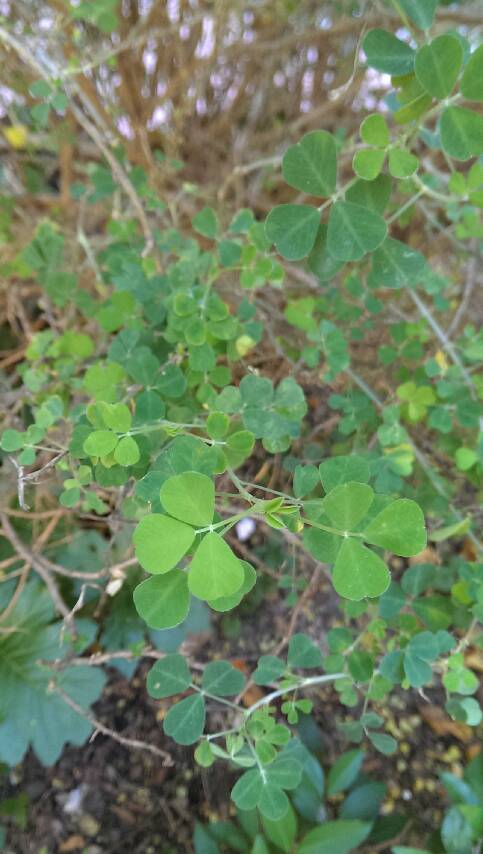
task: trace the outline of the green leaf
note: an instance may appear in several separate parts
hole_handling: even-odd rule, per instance
[[[173,570],[167,574],[155,576],[147,579],[135,588],[133,596],[136,610],[151,629],[165,629],[175,627],[186,618],[189,610],[189,594],[186,574],[180,570]]]
[[[349,455],[341,455],[323,461],[319,466],[319,472],[321,481],[325,491],[329,492],[337,486],[348,482],[367,483],[370,478],[370,470],[367,461],[362,457],[356,454]]]
[[[357,151],[354,156],[352,165],[355,173],[363,180],[372,181],[378,176],[382,169],[385,159],[385,151],[369,148],[365,148]]]
[[[297,850],[297,854],[321,854],[325,852],[332,854],[348,854],[359,846],[368,836],[372,828],[372,822],[364,822],[356,820],[349,820],[340,819],[332,821],[326,821],[319,826],[309,831],[303,838]]]
[[[103,402],[99,402],[98,406],[104,423],[109,429],[119,433],[127,432],[131,429],[132,417],[129,408],[124,404],[120,403],[114,404],[110,404]]]
[[[285,815],[279,820],[272,820],[263,816],[262,821],[264,832],[268,839],[274,844],[277,849],[290,854],[297,834],[297,817],[290,803],[289,807]]]
[[[114,451],[114,458],[118,464],[125,467],[134,465],[140,460],[140,451],[137,443],[130,435],[125,437],[121,438]]]
[[[482,85],[483,75],[483,45],[480,45],[471,55],[469,60],[466,66],[462,77],[460,86],[461,94],[469,100],[483,102],[483,89]]]
[[[394,148],[389,151],[388,164],[390,174],[394,177],[400,179],[407,178],[414,174],[417,171],[419,164],[418,158],[405,149],[400,149]]]
[[[295,668],[309,669],[322,666],[322,657],[319,649],[306,634],[296,633],[290,640],[288,651],[288,663],[290,667]]]
[[[406,244],[392,238],[387,237],[383,243],[374,253],[372,257],[371,286],[378,287],[400,288],[415,280],[422,272],[426,264],[424,256],[418,251],[413,249]]]
[[[372,821],[376,820],[379,814],[380,807],[387,793],[387,788],[384,783],[376,782],[368,782],[354,788],[345,799],[340,810],[340,817],[346,819],[353,819],[367,821]]]
[[[8,429],[3,432],[1,442],[0,444],[2,449],[7,452],[13,452],[22,448],[25,443],[25,435],[14,429]]]
[[[374,211],[379,214],[382,214],[387,206],[391,193],[392,184],[391,177],[385,174],[380,174],[375,180],[370,182],[359,179],[347,189],[345,196],[346,200],[367,209]]]
[[[413,70],[415,53],[410,46],[392,34],[380,28],[369,30],[363,42],[363,49],[366,55],[368,65],[382,72],[395,76],[407,75]]]
[[[441,117],[440,126],[441,144],[447,155],[461,161],[466,161],[472,157],[483,154],[483,116],[467,108],[456,106],[451,106],[446,108]]]
[[[336,190],[336,175],[337,167],[335,138],[328,132],[321,130],[308,133],[296,144],[288,148],[283,158],[282,165],[282,173],[285,180],[289,185],[307,194],[322,197],[330,196]]]
[[[266,782],[263,786],[258,803],[258,808],[262,816],[274,822],[279,822],[287,814],[289,807],[289,802],[286,794],[282,789],[270,782]]]
[[[222,697],[235,695],[241,692],[245,683],[245,679],[241,671],[232,666],[228,661],[217,661],[209,662],[205,668],[202,679],[202,689],[211,694]]]
[[[445,34],[437,37],[428,44],[422,45],[417,52],[415,60],[415,72],[419,81],[429,94],[440,100],[449,96],[456,82],[463,60],[463,49],[458,38],[449,34]]]
[[[345,539],[337,556],[332,575],[333,586],[338,594],[348,599],[358,601],[367,597],[371,598],[379,596],[388,588],[390,581],[390,574],[385,564],[378,555],[368,549],[359,542],[353,539]]]
[[[214,610],[222,612],[231,610],[239,604],[243,598],[254,586],[257,579],[257,575],[255,570],[247,561],[240,561],[244,574],[244,580],[241,587],[236,592],[230,596],[222,597],[212,600],[207,600],[210,607]]]
[[[385,118],[380,114],[374,114],[366,117],[362,123],[360,129],[360,134],[364,143],[380,148],[384,148],[388,145],[390,140],[389,131]]]
[[[319,474],[317,468],[312,465],[297,465],[294,472],[294,494],[297,499],[303,497],[312,491],[319,482]]]
[[[371,505],[374,497],[374,493],[371,487],[364,483],[350,482],[338,485],[331,490],[320,503],[321,510],[330,518],[331,522],[343,531],[351,531],[360,521],[365,516]]]
[[[391,736],[384,733],[372,732],[368,732],[367,735],[369,739],[376,749],[377,750],[385,755],[393,755],[397,749],[397,741]]]
[[[418,505],[410,499],[398,499],[385,508],[370,523],[363,533],[367,542],[388,550],[395,554],[408,557],[419,553],[426,547],[427,539],[423,513]]]
[[[54,608],[48,589],[32,578],[26,584],[9,614],[4,613],[15,591],[15,579],[0,584],[0,611],[2,615],[0,642],[0,762],[13,766],[19,764],[30,745],[39,760],[45,765],[52,765],[58,760],[66,743],[82,746],[92,731],[92,726],[84,716],[73,711],[60,696],[49,688],[53,678],[60,689],[87,713],[90,705],[98,700],[106,680],[100,668],[88,666],[70,667],[55,672],[49,667],[41,666],[41,660],[60,662],[75,650],[70,643],[69,630],[62,622],[53,622]],[[81,635],[83,630],[80,619],[78,625]]]
[[[343,754],[334,764],[329,771],[327,783],[327,791],[330,796],[350,788],[357,778],[359,774],[364,758],[364,752],[358,749],[354,749]]]
[[[438,4],[438,0],[399,0],[399,3],[403,10],[416,26],[423,30],[427,30],[431,27]]]
[[[358,261],[367,253],[376,249],[383,241],[386,236],[387,228],[384,219],[374,212],[351,202],[339,201],[332,206],[329,218],[327,238],[327,246],[330,253],[334,258],[343,261]]]
[[[260,656],[257,667],[253,674],[253,680],[256,685],[267,685],[279,679],[283,674],[285,670],[285,664],[283,660],[277,657],[270,655]]]
[[[136,557],[143,568],[150,573],[165,573],[172,569],[187,552],[195,538],[195,532],[193,528],[165,515],[157,514],[152,514],[143,518],[136,527],[133,536]]]
[[[411,650],[406,650],[403,661],[405,675],[411,686],[415,688],[419,688],[432,680],[432,670],[429,664],[416,655],[412,654]]]
[[[212,523],[215,505],[215,491],[212,479],[205,475],[194,471],[189,471],[178,475],[168,478],[161,487],[160,495],[161,503],[166,511],[177,519],[197,527],[206,527]]]
[[[164,721],[163,726],[164,732],[180,745],[190,745],[196,742],[203,733],[205,721],[205,705],[203,697],[198,693],[191,695],[177,703],[169,710]]]
[[[320,215],[317,209],[307,205],[285,204],[275,207],[269,214],[265,223],[265,230],[268,239],[274,243],[279,253],[288,260],[294,261],[299,260],[307,256],[314,245],[320,221]]]
[[[232,595],[242,586],[244,579],[244,571],[241,563],[219,534],[212,532],[205,535],[197,549],[189,568],[188,582],[190,591],[199,598],[205,600],[210,600]]]
[[[106,430],[96,430],[89,435],[84,442],[83,446],[84,452],[90,456],[105,457],[114,450],[118,442],[118,437],[114,432]]]
[[[327,281],[334,277],[343,265],[343,262],[333,258],[327,250],[327,225],[324,223],[320,223],[315,242],[308,258],[308,266],[311,272],[322,282]]]
[[[213,239],[217,236],[219,229],[219,223],[216,213],[213,208],[206,206],[194,216],[192,220],[193,228],[201,235],[208,238]]]
[[[256,807],[259,801],[263,787],[263,781],[258,767],[245,772],[239,779],[231,791],[231,797],[239,810],[250,810]]]
[[[147,689],[150,696],[156,699],[160,699],[168,697],[184,692],[191,685],[191,675],[185,658],[182,654],[173,653],[156,662],[150,670],[147,676]]]

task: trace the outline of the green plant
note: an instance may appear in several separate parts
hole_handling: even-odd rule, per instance
[[[106,161],[72,189],[83,206],[109,202],[119,191],[141,208],[141,218],[109,216],[105,244],[94,254],[85,236],[81,242],[94,274],[94,288],[84,288],[70,261],[61,229],[50,219],[40,223],[33,238],[2,269],[6,277],[37,280],[53,313],[71,312],[70,329],[46,328],[33,334],[18,369],[22,418],[13,412],[0,443],[17,474],[17,507],[4,508],[3,533],[17,556],[39,573],[45,586],[8,580],[1,591],[0,665],[8,688],[0,700],[0,759],[17,763],[30,741],[43,762],[55,761],[65,741],[83,742],[93,725],[88,706],[98,698],[104,681],[100,669],[82,664],[82,653],[96,636],[112,658],[140,659],[149,636],[184,625],[192,607],[224,613],[237,608],[257,584],[257,569],[239,556],[232,529],[245,519],[311,557],[331,580],[345,624],[329,630],[324,649],[294,624],[277,652],[259,657],[249,681],[271,690],[245,708],[246,677],[229,661],[212,659],[200,676],[177,646],[160,655],[146,678],[153,699],[176,698],[164,718],[163,731],[180,745],[196,744],[195,761],[204,768],[220,759],[241,772],[230,793],[241,815],[257,808],[269,840],[283,828],[298,833],[291,801],[302,798],[307,757],[290,729],[313,707],[307,691],[329,682],[353,717],[341,727],[350,742],[368,741],[377,751],[390,756],[398,745],[372,707],[394,690],[442,685],[452,718],[476,727],[483,716],[475,694],[479,683],[463,655],[470,642],[482,645],[477,626],[482,614],[481,564],[443,548],[443,567],[431,559],[403,567],[392,580],[391,557],[412,558],[427,548],[426,515],[431,543],[444,543],[465,534],[476,551],[480,546],[469,507],[477,497],[483,461],[480,420],[482,335],[469,325],[454,340],[437,318],[451,307],[456,282],[436,270],[420,250],[399,239],[406,223],[422,211],[433,228],[448,235],[457,253],[474,252],[482,194],[483,116],[478,109],[483,51],[455,32],[429,36],[436,4],[396,4],[412,44],[383,29],[370,29],[362,43],[369,67],[392,77],[387,116],[373,112],[359,126],[360,143],[319,129],[305,135],[282,157],[282,177],[304,199],[276,205],[262,223],[246,208],[230,218],[205,205],[191,219],[191,230],[179,228],[173,211],[158,198],[143,171],[130,165],[123,152],[101,151]],[[94,517],[121,525],[111,542],[117,563],[86,569],[80,553],[58,551],[51,561],[38,556],[32,527],[16,528],[9,516],[28,514],[31,492],[42,473],[54,471],[59,506],[70,518]],[[43,126],[70,101],[68,78],[53,79],[48,68],[35,62],[30,122]],[[301,368],[331,391],[327,401],[337,424],[336,438],[328,447],[310,441],[310,412],[300,376]],[[386,400],[352,366],[377,325],[379,315],[387,311],[389,323],[376,357],[391,382]],[[282,461],[289,488],[262,487],[249,472],[259,450]],[[11,711],[31,702],[24,692],[35,692],[49,708],[53,742]],[[110,611],[128,621],[125,632],[103,635],[86,617],[111,597]],[[81,3],[72,14],[106,31],[116,27],[116,3],[105,3],[94,13]],[[307,833],[297,850],[308,852],[348,827],[343,817]],[[283,362],[283,377],[272,380],[255,359],[263,346],[273,347]],[[353,848],[367,838],[373,827],[356,817],[347,837]],[[291,285],[292,262],[304,262],[304,295]],[[456,806],[451,821],[467,821],[474,843],[474,813]],[[206,702],[226,712],[226,724],[215,730]],[[291,604],[310,587],[304,575],[293,582]],[[28,62],[16,36],[2,28],[3,39]],[[147,213],[159,217],[163,227],[146,233]],[[283,310],[273,310],[266,293],[284,301]],[[134,557],[120,560],[133,539]],[[52,623],[55,608],[65,623]],[[449,223],[438,221],[443,206]],[[60,591],[56,574],[67,577]]]

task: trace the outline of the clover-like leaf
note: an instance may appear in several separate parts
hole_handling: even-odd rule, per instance
[[[202,689],[211,694],[222,697],[236,695],[242,690],[245,683],[245,679],[242,672],[234,667],[227,661],[211,661],[205,668],[202,679]]]
[[[363,41],[363,48],[367,58],[368,65],[382,72],[395,76],[408,74],[412,71],[414,64],[415,51],[406,43],[399,39],[391,33],[379,28],[369,30]]]
[[[333,586],[339,595],[351,600],[358,601],[366,597],[371,598],[378,597],[388,588],[390,581],[389,569],[379,556],[354,539],[346,539],[341,546],[333,569],[332,578]]]
[[[160,496],[161,502],[166,512],[177,519],[197,527],[206,527],[212,522],[215,504],[215,491],[213,481],[207,475],[192,471],[188,471],[178,475],[168,478],[161,487]]]
[[[265,223],[265,229],[268,239],[273,242],[281,255],[291,261],[300,260],[308,255],[314,244],[320,221],[320,215],[316,208],[308,205],[284,204],[276,207],[269,213]]]
[[[242,586],[244,579],[244,571],[241,562],[235,555],[220,535],[212,531],[204,536],[190,564],[188,580],[190,591],[199,598],[205,600],[213,600],[225,596],[233,595]]]
[[[342,261],[354,261],[359,260],[367,253],[376,249],[383,241],[387,233],[387,227],[383,218],[376,213],[352,202],[340,201],[333,205],[330,212],[327,236],[327,244],[328,250],[333,257]]]
[[[483,45],[480,45],[471,55],[463,74],[460,87],[462,95],[469,100],[483,102],[483,88],[482,84],[483,76]]]
[[[125,436],[120,439],[114,450],[114,458],[118,464],[124,467],[134,465],[140,460],[140,454],[139,447],[135,439],[130,436]]]
[[[331,134],[323,130],[309,132],[296,144],[288,148],[283,158],[282,165],[282,173],[285,180],[289,185],[307,194],[322,197],[330,196],[335,190],[337,165],[335,140]]]
[[[415,73],[420,83],[433,97],[441,100],[449,96],[456,82],[463,60],[463,51],[460,40],[451,34],[444,34],[436,38],[428,44],[422,45],[417,52],[415,60]]]
[[[152,514],[143,518],[136,527],[133,536],[136,557],[143,568],[150,573],[165,573],[172,569],[187,552],[195,538],[195,529],[177,520],[161,514]]]
[[[156,662],[150,670],[147,676],[147,688],[149,695],[156,699],[160,699],[168,697],[184,692],[191,685],[191,675],[186,660],[183,655],[177,653],[173,653]]]
[[[338,485],[332,489],[320,503],[320,507],[335,525],[344,531],[351,531],[366,514],[372,503],[375,494],[369,485],[355,482],[351,482]]]
[[[180,745],[190,745],[196,742],[203,733],[206,713],[204,700],[201,694],[197,693],[189,696],[172,706],[165,718],[163,725],[164,732]]]
[[[118,437],[113,431],[107,430],[94,430],[85,440],[83,446],[84,452],[90,456],[105,457],[114,450],[118,442]]]
[[[290,666],[304,669],[308,669],[321,666],[322,662],[322,658],[320,650],[312,641],[308,636],[302,633],[296,633],[290,640],[287,659]]]
[[[449,106],[444,111],[440,120],[440,128],[441,142],[444,152],[456,160],[465,161],[472,157],[483,154],[483,116],[464,107],[456,106]]]
[[[189,594],[186,574],[180,570],[173,570],[166,574],[153,576],[145,580],[135,588],[133,596],[136,609],[141,617],[151,629],[166,629],[179,625],[187,616],[189,609]]]
[[[418,504],[410,499],[397,499],[379,513],[370,523],[364,531],[364,538],[370,543],[391,551],[395,554],[408,557],[420,553],[426,546],[427,538],[423,514]]]
[[[341,484],[350,482],[367,483],[370,478],[370,469],[368,463],[364,457],[355,454],[336,456],[323,461],[319,466],[319,472],[321,481],[325,491],[329,492],[337,486]]]

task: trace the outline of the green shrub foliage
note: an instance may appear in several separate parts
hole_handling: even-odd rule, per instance
[[[110,562],[102,536],[82,530],[56,553],[57,562],[86,576],[81,606],[97,600],[108,583],[110,614],[101,633],[85,616],[56,623],[48,588],[30,579],[0,627],[0,760],[17,763],[30,743],[45,764],[56,760],[65,741],[83,742],[92,728],[73,708],[62,707],[62,692],[84,710],[100,695],[104,677],[99,667],[66,666],[96,638],[102,649],[130,651],[135,662],[148,641],[161,651],[147,678],[147,690],[154,699],[173,698],[163,723],[164,733],[180,745],[193,745],[195,762],[204,767],[220,761],[239,771],[231,792],[243,825],[239,831],[254,847],[235,850],[268,851],[264,837],[283,850],[297,838],[300,852],[349,852],[368,838],[378,813],[378,784],[358,780],[364,752],[353,747],[332,767],[325,783],[329,795],[348,791],[337,820],[317,825],[324,788],[323,770],[293,734],[300,717],[311,713],[310,690],[328,682],[351,715],[341,726],[348,741],[391,755],[398,746],[370,705],[397,691],[443,686],[446,710],[455,720],[476,726],[481,720],[477,677],[465,662],[464,650],[483,611],[483,587],[477,562],[448,552],[445,565],[437,565],[426,538],[440,544],[465,535],[478,550],[475,520],[457,505],[462,477],[475,495],[483,462],[480,423],[482,335],[470,324],[452,340],[437,317],[451,308],[455,284],[401,236],[419,201],[439,228],[437,211],[444,205],[455,250],[462,255],[482,237],[479,210],[483,204],[482,52],[457,32],[431,32],[437,3],[401,1],[397,5],[412,37],[376,28],[366,33],[362,45],[367,67],[392,78],[384,110],[364,117],[356,140],[317,129],[287,147],[280,166],[289,201],[274,207],[263,222],[243,208],[228,222],[223,211],[200,206],[189,230],[170,223],[170,212],[121,155],[120,161],[146,209],[159,223],[150,248],[135,219],[111,218],[107,240],[95,258],[97,291],[82,287],[58,226],[44,219],[30,242],[5,268],[6,274],[37,279],[52,307],[71,311],[70,330],[42,329],[34,334],[18,369],[25,421],[14,415],[1,436],[1,447],[18,471],[20,503],[28,506],[36,481],[28,476],[47,460],[57,476],[59,506],[71,514],[109,520],[114,508],[121,530],[113,552],[121,562],[134,546],[134,559],[114,578],[99,571]],[[229,612],[262,587],[259,569],[242,558],[232,534],[237,523],[252,518],[269,542],[290,540],[330,577],[345,623],[330,630],[324,646],[297,630],[276,654],[263,654],[247,677],[226,660],[213,659],[201,673],[178,648],[185,635],[211,612]],[[377,355],[382,371],[394,378],[395,393],[384,401],[359,374],[353,344],[360,350],[386,305],[395,307]],[[308,406],[298,373],[301,366],[323,387],[342,379],[328,398],[338,430],[324,450],[308,436]],[[276,345],[290,369],[273,381],[255,355],[274,334],[261,293],[275,293],[283,303],[284,332],[276,334]],[[41,125],[66,104],[69,90],[46,74],[32,86],[31,124]],[[285,493],[261,490],[245,474],[261,447],[268,460],[277,454],[294,485]],[[454,821],[472,849],[478,823],[470,799],[457,798],[441,835],[448,852],[454,851]],[[118,191],[116,176],[106,163],[74,190],[87,206]],[[79,4],[72,13],[108,33],[117,24],[113,4]],[[66,602],[79,602],[81,580],[74,576],[61,587]],[[242,699],[248,680],[267,690],[248,707]],[[288,604],[293,608],[308,579],[293,582]],[[210,713],[215,704],[227,721],[215,732]],[[294,266],[304,271],[307,287],[291,285]],[[16,586],[11,580],[0,591],[5,609]],[[28,541],[28,524],[14,527],[15,540]],[[317,824],[300,837],[299,814]],[[437,459],[420,440],[422,426]],[[129,676],[133,661],[117,662]],[[416,311],[417,320],[406,318],[407,305]],[[44,582],[49,565],[39,557]],[[405,560],[423,553],[423,563]]]

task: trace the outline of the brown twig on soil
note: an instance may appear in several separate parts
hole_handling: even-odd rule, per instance
[[[92,742],[98,733],[105,735],[127,748],[146,751],[151,753],[161,758],[164,766],[170,766],[174,763],[170,755],[160,748],[138,739],[133,739],[123,736],[106,726],[87,710],[80,706],[52,680],[48,688],[54,692],[75,712],[87,720],[94,727],[94,732],[91,736],[90,741]]]

